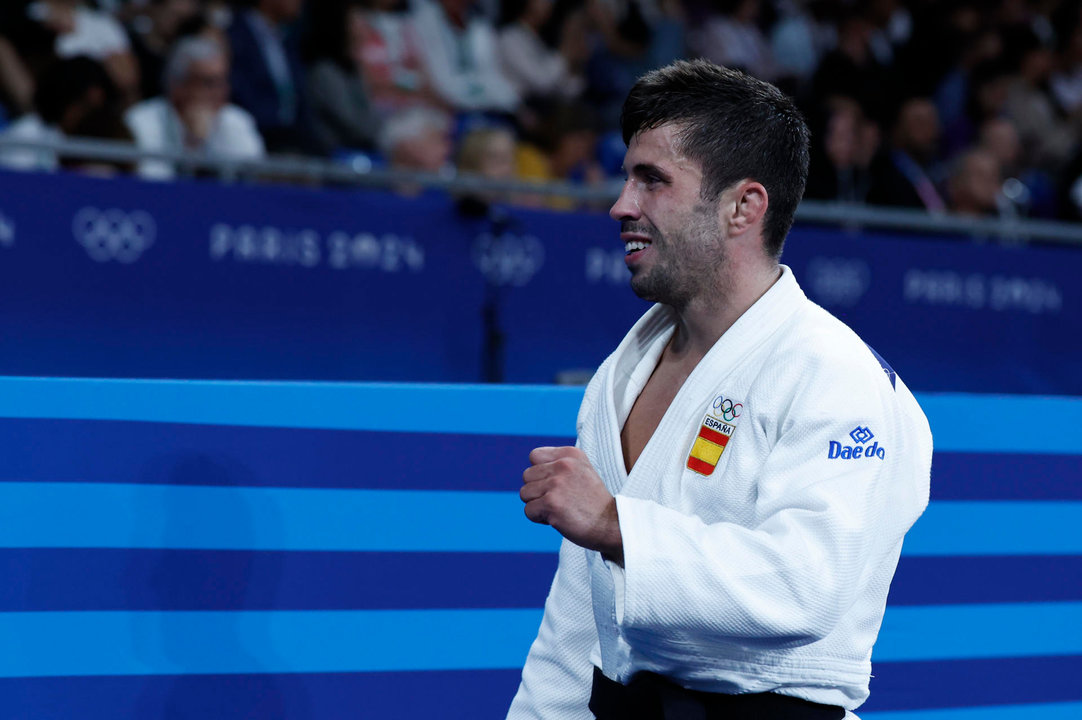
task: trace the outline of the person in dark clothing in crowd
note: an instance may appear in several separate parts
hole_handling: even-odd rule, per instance
[[[290,24],[298,19],[303,8],[303,0],[256,0],[250,8],[236,12],[227,30],[227,34],[232,50],[231,82],[233,102],[247,110],[254,118],[270,153],[318,153],[319,149],[312,132],[310,116],[304,89],[304,78],[298,51],[286,31]]]
[[[920,208],[933,212],[943,212],[948,208],[936,183],[938,178],[936,165],[941,131],[935,105],[927,97],[915,97],[902,102],[892,131],[890,144],[880,156],[873,167],[873,180],[867,200],[872,204]]]

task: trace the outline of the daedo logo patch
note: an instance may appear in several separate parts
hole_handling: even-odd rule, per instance
[[[846,445],[840,442],[831,440],[828,447],[828,459],[854,460],[859,459],[875,459],[884,460],[886,451],[876,440],[869,445],[866,444],[875,438],[874,433],[867,427],[858,426],[849,433],[849,437],[854,441],[855,445]]]
[[[735,430],[735,424],[744,411],[743,404],[719,394],[714,399],[703,420],[688,457],[686,465],[688,469],[707,477],[713,473]]]

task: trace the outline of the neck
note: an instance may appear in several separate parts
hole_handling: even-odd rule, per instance
[[[677,326],[669,349],[675,357],[685,357],[696,362],[704,356],[727,330],[757,301],[766,293],[781,276],[781,271],[777,263],[770,262],[750,269],[727,273],[729,280],[716,286],[712,295],[708,296],[700,294],[684,307],[676,309]]]

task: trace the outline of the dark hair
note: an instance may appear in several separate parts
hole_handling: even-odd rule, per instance
[[[102,101],[107,104],[113,103],[118,98],[115,86],[103,65],[86,56],[77,56],[56,61],[45,69],[38,81],[34,96],[34,104],[38,114],[46,124],[58,125],[71,105],[84,99],[87,93],[96,88],[102,91]]]
[[[632,88],[623,106],[621,127],[625,145],[639,132],[671,124],[682,125],[679,139],[681,152],[701,165],[703,174],[701,198],[715,202],[724,190],[742,179],[754,179],[765,187],[770,200],[764,222],[764,248],[771,257],[778,258],[804,190],[809,167],[809,128],[793,101],[772,85],[739,72],[701,60],[680,61],[646,74]]]
[[[348,18],[351,11],[365,9],[365,4],[359,0],[323,0],[319,2],[309,4],[306,26],[301,43],[301,56],[305,63],[310,65],[323,60],[329,60],[345,70],[354,71],[354,64],[349,47],[349,27]]]

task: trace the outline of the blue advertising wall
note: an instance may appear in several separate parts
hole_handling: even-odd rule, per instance
[[[510,702],[555,566],[558,535],[525,519],[517,493],[527,454],[535,445],[571,442],[581,390],[554,387],[0,378],[0,716],[17,720],[236,718],[331,720],[339,718],[501,718]],[[1076,720],[1082,713],[1082,471],[1082,399],[921,393],[936,441],[931,504],[907,539],[875,653],[871,698],[860,713],[864,720]]]
[[[598,365],[647,306],[632,295],[615,224],[602,213],[568,213],[499,209],[480,219],[457,211],[454,200],[438,194],[407,198],[372,191],[228,186],[197,182],[158,184],[120,178],[103,180],[74,176],[0,173],[0,374],[121,377],[550,383],[563,371],[589,372]],[[1073,248],[1003,246],[963,240],[797,226],[784,254],[809,296],[853,326],[916,390],[1082,395],[1082,284],[1082,253]]]

